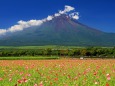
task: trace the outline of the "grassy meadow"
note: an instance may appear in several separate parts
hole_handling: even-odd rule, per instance
[[[21,57],[17,56],[19,57],[0,57],[0,60],[46,60],[55,59],[59,59],[59,57],[57,56],[19,56]]]
[[[69,49],[80,48],[84,48],[86,47],[74,46],[65,46],[51,45],[45,45],[43,46],[0,46],[0,49],[49,49],[47,48],[54,49]]]
[[[73,59],[75,60],[69,59],[62,59],[58,60],[1,60],[0,63],[0,86],[115,86],[115,60],[79,60]]]
[[[61,46],[16,46],[18,47],[10,46],[1,46],[0,49],[0,86],[115,86],[115,62],[114,58],[115,54],[115,48],[110,47],[108,48],[104,47],[100,48],[89,48],[83,47],[67,46],[69,47]],[[84,59],[80,60],[80,57],[85,57]]]

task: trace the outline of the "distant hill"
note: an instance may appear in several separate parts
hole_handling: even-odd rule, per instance
[[[54,18],[50,21],[44,22],[42,25],[29,28],[27,28],[22,31],[15,32],[15,33],[4,36],[3,35],[0,39],[0,46],[7,46],[5,45],[12,46],[22,46],[29,45],[27,46],[46,45],[56,45],[73,46],[115,46],[115,34],[113,33],[106,33],[95,29],[87,26],[78,22],[77,20],[72,19],[68,16],[64,14],[62,15]]]

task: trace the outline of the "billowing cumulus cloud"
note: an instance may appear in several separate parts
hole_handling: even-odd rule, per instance
[[[47,19],[49,21],[53,19],[54,17],[52,16],[48,16]]]
[[[28,27],[41,25],[43,22],[42,20],[36,20],[24,21],[20,20],[22,21],[18,21],[18,24],[11,27],[6,31],[10,32],[14,32],[23,30],[24,28],[28,28]]]
[[[74,12],[74,13],[69,14],[70,17],[77,20],[79,19],[79,13],[78,12]]]
[[[71,11],[75,9],[74,7],[68,6],[66,5],[64,10],[62,12],[60,9],[59,13],[61,14],[64,14]]]
[[[59,10],[59,12],[54,14],[55,15],[49,15],[48,17],[41,20],[34,20],[24,21],[22,20],[18,21],[16,25],[9,27],[11,28],[5,29],[0,29],[0,35],[6,35],[8,33],[12,33],[17,31],[21,31],[26,28],[28,28],[34,26],[39,26],[45,22],[48,21],[50,21],[54,18],[59,16],[63,14],[68,14],[68,12],[76,10],[74,9],[76,8],[69,6],[66,5],[64,10]],[[70,17],[77,20],[79,19],[79,13],[78,12],[74,12],[74,13],[69,14]]]

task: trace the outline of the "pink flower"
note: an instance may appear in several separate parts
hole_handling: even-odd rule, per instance
[[[39,86],[43,86],[43,82],[41,81],[39,85]]]
[[[30,68],[27,66],[24,68],[27,70]]]
[[[107,80],[111,80],[110,74],[106,74]]]
[[[0,78],[0,81],[4,80],[2,79],[4,78]]]
[[[31,76],[31,74],[28,74],[28,76]]]
[[[34,84],[34,86],[39,86],[36,84]]]
[[[22,73],[24,72],[20,72],[20,75],[24,74]]]
[[[111,80],[111,77],[107,77],[107,80]]]

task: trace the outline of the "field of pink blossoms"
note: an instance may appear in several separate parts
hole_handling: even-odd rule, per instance
[[[115,86],[115,60],[78,60],[64,59],[62,60],[1,60],[0,63],[0,86]]]

